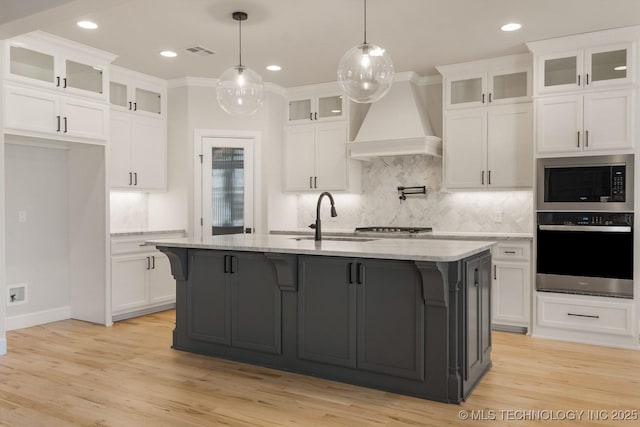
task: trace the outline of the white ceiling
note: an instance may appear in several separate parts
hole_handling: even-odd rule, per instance
[[[38,29],[109,51],[119,55],[114,64],[168,79],[186,76],[216,78],[227,68],[238,63],[238,25],[230,16],[236,10],[246,11],[250,17],[243,25],[243,63],[259,72],[265,80],[287,87],[335,80],[337,64],[345,51],[363,41],[363,0],[41,0],[37,2],[45,10],[34,15],[34,1],[16,0],[0,0],[0,37],[34,29]],[[414,71],[421,75],[436,75],[434,66],[526,52],[525,42],[616,27],[640,24],[640,0],[368,0],[367,38],[369,42],[383,46],[393,59],[396,71]],[[215,51],[215,56],[202,57],[187,53],[183,49],[199,44]],[[81,18],[96,21],[101,27],[92,32],[76,27],[75,22]],[[503,33],[498,27],[510,21],[520,22],[524,28],[514,33]],[[173,59],[161,58],[158,53],[165,49],[175,49],[180,55]],[[265,70],[265,66],[273,63],[281,65],[284,69],[278,73]]]

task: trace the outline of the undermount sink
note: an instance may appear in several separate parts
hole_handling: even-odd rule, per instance
[[[377,240],[379,239],[370,238],[348,237],[323,237],[322,240],[331,241],[335,241],[358,242],[367,242]],[[296,237],[291,239],[293,239],[297,241],[306,240],[314,240],[314,237],[309,236],[311,237]]]

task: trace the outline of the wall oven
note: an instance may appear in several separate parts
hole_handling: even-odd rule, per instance
[[[633,298],[633,214],[613,212],[538,212],[537,231],[537,270],[536,287],[538,291],[559,292],[627,298]]]
[[[633,182],[634,156],[629,155],[593,156],[558,158],[543,158],[538,160],[537,169],[537,210],[542,211],[552,210],[577,211],[608,211],[633,212]]]

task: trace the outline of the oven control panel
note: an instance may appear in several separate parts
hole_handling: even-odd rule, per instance
[[[612,213],[596,212],[590,213],[568,212],[545,212],[543,213],[538,213],[538,225],[561,225],[606,226],[618,225],[623,226],[633,226],[633,213]]]

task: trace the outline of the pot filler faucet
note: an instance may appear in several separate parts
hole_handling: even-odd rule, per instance
[[[308,225],[310,229],[315,229],[315,236],[314,240],[318,241],[322,240],[321,233],[321,225],[320,214],[321,202],[324,196],[328,196],[330,200],[331,206],[331,217],[337,217],[337,213],[335,207],[334,200],[332,196],[329,192],[322,192],[319,197],[317,204],[316,219],[315,224]]]

